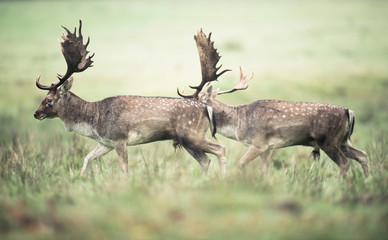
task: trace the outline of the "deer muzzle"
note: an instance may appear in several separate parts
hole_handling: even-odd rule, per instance
[[[34,118],[39,119],[37,120],[42,120],[46,118],[46,114],[42,113],[43,112],[36,111],[34,114]]]

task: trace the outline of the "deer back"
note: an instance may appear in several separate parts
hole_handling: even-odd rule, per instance
[[[128,139],[128,144],[132,145],[168,139],[172,139],[177,143],[184,143],[186,138],[195,139],[205,135],[205,131],[209,123],[211,116],[206,105],[195,101],[175,98],[159,97],[123,96],[112,97],[96,102],[87,102],[87,107],[76,100],[66,101],[67,104],[63,113],[59,116],[66,125],[68,130],[73,130],[87,136],[108,144],[112,141],[116,141],[122,139]],[[71,93],[73,99],[79,98]],[[90,130],[85,131],[86,128]]]
[[[239,116],[240,122],[237,131],[238,138],[246,142],[252,143],[256,141],[277,141],[278,147],[294,145],[311,145],[312,138],[318,141],[324,141],[329,136],[344,136],[345,133],[339,134],[338,131],[344,131],[349,130],[349,110],[341,106],[337,106],[328,104],[311,103],[303,102],[291,102],[272,100],[261,100],[245,105],[239,106]]]

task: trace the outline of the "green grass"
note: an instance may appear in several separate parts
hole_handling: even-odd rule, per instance
[[[388,19],[386,12],[388,5],[385,1],[282,1],[273,2],[261,1],[197,1],[189,4],[185,1],[76,1],[18,1],[0,2],[0,161],[0,239],[99,239],[104,238],[129,239],[386,239],[388,222],[388,124],[388,104],[385,97],[388,87]],[[83,159],[96,145],[94,141],[66,132],[59,120],[36,121],[32,116],[45,94],[34,86],[35,77],[41,74],[43,83],[51,83],[57,74],[66,70],[57,40],[62,32],[60,25],[71,27],[78,25],[78,19],[83,19],[83,35],[91,37],[90,50],[96,53],[94,67],[75,77],[72,92],[89,101],[122,94],[176,96],[176,88],[195,84],[200,78],[199,62],[193,36],[201,26],[205,33],[213,31],[213,39],[222,56],[223,67],[234,69],[215,85],[224,89],[232,87],[238,76],[237,68],[241,65],[246,73],[256,72],[247,90],[220,97],[223,102],[237,105],[260,99],[276,99],[321,102],[343,105],[355,111],[356,125],[352,139],[356,146],[367,151],[372,175],[365,180],[360,165],[354,162],[345,178],[339,177],[339,168],[323,153],[319,162],[314,162],[309,156],[311,149],[299,147],[278,150],[273,156],[267,173],[262,173],[260,160],[248,164],[246,174],[240,174],[235,165],[247,148],[239,143],[217,135],[219,142],[227,147],[228,173],[225,179],[219,179],[218,161],[213,157],[208,176],[203,176],[196,161],[181,149],[174,150],[170,141],[128,147],[130,176],[126,179],[121,175],[117,155],[113,152],[90,164],[86,176],[79,177]]]

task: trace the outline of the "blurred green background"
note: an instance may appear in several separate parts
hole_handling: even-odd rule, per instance
[[[387,157],[388,103],[386,99],[388,87],[388,1],[333,1],[327,0],[301,1],[158,1],[0,1],[0,146],[1,150],[0,195],[0,234],[7,238],[134,238],[227,239],[244,238],[293,239],[316,238],[357,239],[386,238],[388,224]],[[355,145],[368,152],[371,166],[371,177],[365,180],[358,164],[352,164],[347,179],[340,178],[338,168],[324,155],[316,165],[309,157],[310,149],[298,147],[277,151],[268,174],[262,175],[259,160],[251,164],[247,175],[241,175],[234,165],[247,149],[242,144],[218,136],[219,142],[227,146],[229,176],[225,180],[218,179],[218,163],[214,159],[208,176],[201,176],[197,162],[181,150],[174,151],[170,142],[155,143],[129,148],[131,177],[121,180],[116,153],[112,153],[91,164],[88,176],[81,178],[78,174],[84,157],[97,143],[65,131],[59,119],[38,122],[32,116],[47,92],[35,88],[35,77],[42,75],[41,82],[47,84],[53,82],[57,73],[65,73],[66,66],[57,40],[63,32],[60,26],[76,27],[80,18],[83,22],[83,35],[92,37],[88,50],[96,53],[94,67],[75,76],[72,92],[87,100],[94,101],[116,95],[176,96],[176,88],[196,84],[201,79],[198,55],[193,37],[201,27],[206,34],[213,32],[212,38],[222,57],[223,68],[232,68],[233,72],[225,74],[215,86],[225,90],[233,87],[238,78],[238,67],[242,66],[245,73],[255,72],[247,90],[220,97],[227,104],[238,105],[261,99],[274,99],[328,103],[342,105],[356,111],[356,125],[352,139]]]

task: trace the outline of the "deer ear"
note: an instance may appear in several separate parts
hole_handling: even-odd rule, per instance
[[[217,89],[210,93],[210,97],[211,99],[215,99],[217,96],[220,90],[218,87]]]
[[[200,100],[203,102],[207,102],[210,99],[212,91],[212,85],[208,86],[207,85],[205,90],[204,90]]]
[[[63,83],[64,84],[60,86],[58,90],[59,90],[59,93],[61,97],[65,95],[71,88],[73,83],[73,79],[71,76],[68,80]]]

